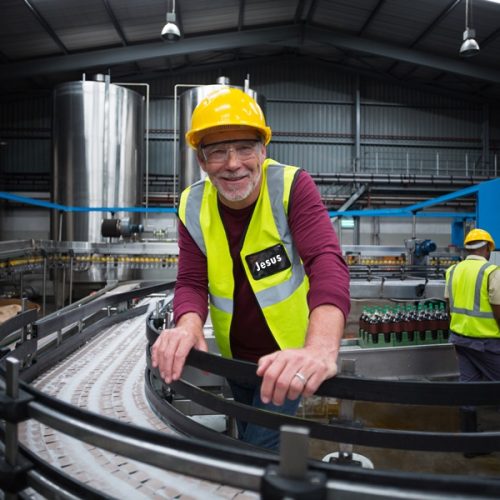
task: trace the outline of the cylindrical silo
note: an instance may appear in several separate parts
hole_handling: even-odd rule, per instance
[[[120,207],[141,206],[143,197],[144,104],[144,98],[139,94],[122,86],[110,83],[107,77],[98,74],[95,81],[79,81],[60,84],[54,92],[53,133],[53,202],[67,206],[92,207]],[[101,229],[102,219],[112,217],[110,212],[84,212],[60,212],[52,221],[52,236],[55,240],[70,241],[102,242]],[[113,214],[116,218],[129,217],[133,223],[140,223],[140,214],[126,213],[118,211]]]
[[[184,92],[180,97],[179,143],[180,153],[179,185],[181,191],[193,183],[201,179],[204,175],[198,164],[195,151],[189,147],[184,136],[191,126],[191,116],[196,106],[206,97],[214,91],[223,86],[229,86],[242,89],[257,101],[265,114],[266,102],[265,97],[250,89],[245,84],[245,88],[231,85],[228,78],[224,77],[218,77],[217,84],[195,87]]]

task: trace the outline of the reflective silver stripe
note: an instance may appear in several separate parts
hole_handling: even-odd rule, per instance
[[[284,189],[284,169],[285,167],[279,164],[271,164],[267,170],[267,179],[268,191],[273,215],[281,240],[287,245],[291,244],[291,237],[288,225],[287,216],[283,205]]]
[[[449,291],[448,289],[450,308],[450,312],[454,313],[463,314],[474,317],[494,319],[493,312],[480,312],[480,299],[482,286],[486,269],[492,265],[490,263],[486,263],[481,267],[476,280],[474,294],[474,300],[473,309],[459,308],[455,307],[454,303],[452,287],[453,283],[453,276],[456,266],[455,264],[450,270],[449,285]]]
[[[293,294],[303,281],[305,273],[300,257],[293,243],[288,223],[288,218],[283,204],[284,194],[284,172],[285,166],[278,164],[270,164],[267,169],[267,179],[268,193],[271,203],[272,212],[280,238],[283,243],[292,263],[292,276],[288,281],[267,289],[261,291],[256,294],[258,301],[262,308],[277,303]]]
[[[213,306],[222,311],[231,314],[233,313],[233,300],[217,296],[213,294],[210,294],[210,302]]]
[[[206,181],[202,180],[192,185],[186,201],[186,227],[195,242],[206,257],[207,253],[199,219],[201,211],[201,206],[204,192],[205,182]]]
[[[450,311],[452,310],[454,306],[453,291],[453,275],[456,267],[456,263],[450,270],[449,278],[448,283],[448,294]]]
[[[480,309],[480,299],[482,286],[483,284],[484,276],[486,269],[492,264],[486,263],[481,266],[480,270],[476,279],[475,291],[474,296],[474,311],[479,313]]]
[[[303,266],[298,267],[292,267],[292,277],[287,281],[273,287],[261,291],[256,294],[257,299],[261,308],[273,305],[287,298],[294,293],[296,289],[300,286],[303,281],[305,273]]]
[[[485,318],[489,318],[493,319],[494,317],[493,313],[476,311],[470,310],[470,309],[450,307],[450,311],[453,313],[465,314],[466,315],[473,317]]]

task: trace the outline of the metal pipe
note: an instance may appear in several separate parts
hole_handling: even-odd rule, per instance
[[[312,173],[311,175],[316,182],[320,181],[337,182],[368,182],[370,183],[408,185],[424,184],[454,186],[461,185],[473,185],[491,179],[491,176],[472,176],[466,175],[462,176],[446,175],[437,179],[435,175],[397,174],[381,174],[359,173]]]
[[[45,253],[44,252],[43,263],[43,271],[42,292],[42,315],[45,316],[46,308],[46,297],[47,275],[47,257]]]
[[[69,279],[69,304],[73,303],[72,302],[73,284],[73,267],[74,257],[72,252],[70,255],[70,260]]]
[[[359,75],[356,75],[355,102],[355,152],[354,165],[353,172],[359,172],[360,168],[361,148],[361,112],[360,83],[360,79]]]
[[[26,298],[21,296],[21,302],[22,312],[25,312],[27,309],[28,308],[27,303],[28,302]],[[27,340],[28,333],[27,329],[27,325],[22,328],[22,332],[21,341],[24,342]]]
[[[489,124],[489,106],[485,103],[483,106],[482,136],[482,157],[483,173],[489,172],[489,145],[490,141]]]
[[[367,186],[368,185],[364,184],[363,185],[359,187],[339,209],[339,211],[343,211],[347,210],[363,195],[366,190]],[[335,221],[338,217],[335,217],[331,220]]]
[[[19,360],[9,356],[6,360],[6,395],[14,400],[18,398],[19,394],[19,371],[20,365]],[[18,450],[18,426],[16,423],[6,422],[5,426],[6,430],[5,435],[5,457],[8,464],[13,467],[16,466]]]
[[[65,292],[66,278],[66,268],[64,263],[63,262],[62,275],[62,295],[61,299],[62,299],[61,307],[64,307],[65,305],[65,296],[66,290]]]

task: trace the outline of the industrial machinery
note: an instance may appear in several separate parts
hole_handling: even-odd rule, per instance
[[[178,247],[176,241],[130,241],[122,239],[115,242],[104,243],[70,242],[57,242],[50,240],[25,240],[0,243],[0,292],[18,297],[24,294],[25,287],[28,283],[37,290],[42,302],[42,312],[45,313],[47,297],[54,298],[54,277],[56,273],[62,296],[66,297],[65,303],[70,304],[76,299],[102,288],[103,283],[122,281],[122,276],[132,274],[140,279],[152,279],[165,282],[175,278],[177,271]],[[90,271],[99,275],[99,279],[92,283],[86,279]],[[83,274],[85,280],[83,288],[80,278]]]
[[[141,206],[143,197],[144,151],[144,98],[136,92],[110,82],[109,76],[96,75],[93,80],[84,79],[80,81],[64,83],[56,87],[53,97],[54,104],[53,157],[53,201],[63,206],[92,207],[109,207],[109,211],[119,212],[121,207],[132,207]],[[80,241],[96,243],[105,241],[101,234],[102,213],[98,211],[54,212],[52,219],[52,239],[59,241]],[[131,223],[139,224],[139,214],[131,214]]]

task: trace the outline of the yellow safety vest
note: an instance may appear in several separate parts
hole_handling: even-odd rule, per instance
[[[467,259],[452,266],[447,270],[446,275],[451,317],[450,330],[458,334],[470,337],[489,338],[500,337],[500,330],[498,324],[494,318],[488,295],[488,276],[498,267],[483,260]]]
[[[240,255],[246,275],[271,332],[281,349],[302,347],[305,341],[309,312],[307,303],[308,279],[298,252],[292,240],[287,218],[289,200],[293,181],[299,169],[295,167],[281,165],[267,158],[262,167],[262,182],[259,196],[244,237]],[[182,193],[179,206],[179,217],[198,246],[207,258],[208,278],[211,317],[217,343],[222,356],[232,357],[229,338],[233,312],[234,279],[229,245],[219,212],[217,198],[217,191],[208,178],[192,185]]]

